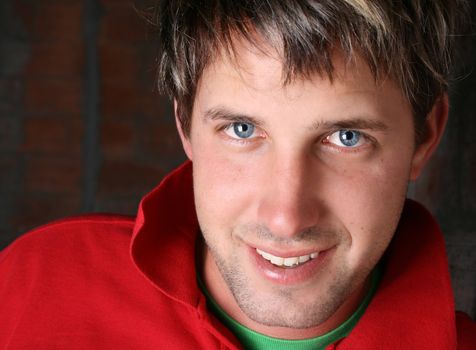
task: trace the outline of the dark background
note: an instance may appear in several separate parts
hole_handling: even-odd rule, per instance
[[[157,94],[155,87],[155,68],[156,40],[134,8],[145,9],[148,2],[125,0],[0,0],[0,249],[28,229],[59,217],[93,211],[134,214],[141,196],[155,186],[166,173],[185,159],[176,134],[170,102]],[[447,132],[439,149],[421,179],[410,187],[409,195],[424,203],[437,217],[445,234],[455,294],[458,307],[476,317],[476,120],[474,116],[476,110],[475,37],[469,32],[460,38],[462,55],[457,59],[458,77],[452,84],[450,93],[451,109]]]

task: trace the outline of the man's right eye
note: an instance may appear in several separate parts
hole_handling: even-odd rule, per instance
[[[247,139],[251,138],[256,135],[255,134],[255,127],[253,124],[245,122],[233,122],[224,129],[224,132],[229,136],[235,139]]]

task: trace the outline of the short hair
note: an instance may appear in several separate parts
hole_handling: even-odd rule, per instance
[[[326,75],[332,81],[334,68],[331,53],[340,48],[348,61],[358,55],[364,59],[376,81],[389,77],[398,85],[409,102],[413,111],[416,139],[424,133],[425,118],[438,98],[447,91],[454,41],[466,4],[463,0],[243,0],[169,0],[159,2],[153,14],[153,22],[157,25],[160,47],[158,74],[158,89],[176,100],[178,117],[185,135],[189,136],[194,102],[198,82],[205,68],[224,52],[233,56],[237,37],[259,47],[258,37],[265,40],[281,57],[283,68],[283,85],[297,78],[308,78],[315,74]]]

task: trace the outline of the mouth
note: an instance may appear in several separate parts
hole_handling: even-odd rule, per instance
[[[263,247],[258,248],[250,246],[251,260],[259,274],[267,280],[274,284],[287,285],[292,286],[313,281],[321,275],[323,269],[328,263],[336,248],[336,245],[322,250],[314,250],[287,252],[281,252],[273,251],[273,253],[264,250]]]
[[[272,264],[279,267],[290,268],[295,268],[304,264],[308,262],[313,259],[315,259],[319,256],[319,252],[313,252],[309,254],[297,256],[287,257],[280,257],[256,248],[256,252],[266,260]]]

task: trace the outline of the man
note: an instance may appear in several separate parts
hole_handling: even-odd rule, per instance
[[[467,316],[455,312],[442,236],[432,216],[416,202],[405,200],[408,183],[418,177],[442,136],[448,114],[447,81],[458,3],[443,1],[265,1],[162,1],[157,12],[162,49],[159,73],[160,86],[174,98],[178,130],[190,161],[170,175],[142,201],[136,220],[110,216],[88,216],[52,223],[21,238],[0,254],[0,343],[2,348],[24,348],[239,349],[476,349],[476,327]]]

